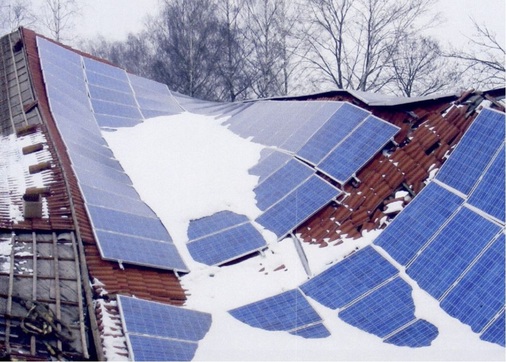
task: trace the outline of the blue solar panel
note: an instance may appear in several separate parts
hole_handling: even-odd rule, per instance
[[[483,109],[463,137],[449,159],[445,163],[435,178],[465,194],[469,193],[478,180],[496,152],[504,142],[505,138],[505,114],[487,109]]]
[[[405,346],[413,348],[417,348],[421,347],[430,346],[432,341],[438,336],[439,332],[436,326],[424,320],[418,320],[404,329],[390,337],[383,342],[399,346]]]
[[[300,288],[307,295],[327,307],[334,309],[340,308],[351,302],[365,293],[398,273],[398,270],[371,247],[367,246],[351,255],[305,283]]]
[[[408,268],[407,273],[425,290],[437,299],[448,289],[471,262],[483,249],[501,229],[500,227],[465,207],[460,210],[438,234],[430,244]]]
[[[275,233],[280,238],[286,235],[292,230],[298,226],[340,194],[341,192],[317,176],[313,175],[306,181],[280,201],[269,209],[255,220],[261,225]]]
[[[368,112],[360,108],[351,105],[345,102],[330,118],[304,145],[297,153],[298,156],[316,165],[320,163],[335,146],[341,142],[368,116]]]
[[[119,117],[131,118],[136,119],[141,119],[142,117],[138,108],[136,107],[128,106],[117,103],[113,103],[100,100],[96,99],[92,99],[91,101],[95,113],[109,115]]]
[[[296,159],[293,159],[276,171],[261,183],[255,187],[254,191],[256,196],[257,206],[260,210],[265,210],[277,202],[311,176],[314,172],[314,170]]]
[[[383,338],[401,327],[415,319],[414,311],[415,309],[413,300],[411,296],[412,289],[405,281],[398,277],[392,281],[376,290],[345,309],[339,312],[339,317],[347,323]]]
[[[154,337],[135,335],[129,335],[130,349],[131,356],[130,357],[132,361],[190,361],[194,358],[198,345],[197,343],[191,342],[179,341]]]
[[[422,191],[394,220],[380,235],[373,243],[380,246],[384,249],[400,264],[405,265],[415,256],[422,247],[457,209],[464,202],[461,198],[433,182],[428,185]]]
[[[506,187],[505,182],[505,147],[503,145],[490,167],[484,174],[477,187],[472,193],[468,201],[472,205],[486,212],[490,215],[504,222],[505,220],[505,201],[506,197],[505,192]]]
[[[174,244],[168,241],[161,241],[143,238],[132,235],[126,235],[100,230],[95,230],[101,255],[104,259],[113,260],[118,260],[123,262],[160,268],[162,269],[173,270],[187,271],[187,268],[178,251]]]
[[[91,98],[115,103],[116,104],[120,104],[127,105],[133,107],[137,107],[136,101],[132,93],[127,93],[114,91],[106,88],[95,86],[90,84],[88,87],[90,94]]]
[[[248,218],[244,215],[234,213],[230,211],[222,211],[214,214],[213,215],[190,221],[188,229],[188,239],[191,241],[217,232],[221,230],[247,222]]]
[[[450,315],[471,326],[472,330],[479,333],[505,304],[505,238],[503,233],[458,283],[454,289],[442,300],[441,307]]]
[[[235,309],[228,311],[231,315],[242,322],[254,327],[272,331],[289,331],[323,321],[317,313],[311,306],[303,295],[298,289],[294,289]]]
[[[343,104],[342,102],[336,102],[326,101],[322,102],[316,101],[309,102],[311,107],[309,116],[301,126],[295,130],[293,134],[289,137],[288,137],[284,143],[280,145],[280,148],[287,150],[294,153],[300,149],[320,127],[322,127],[324,123],[328,121],[329,119]]]
[[[269,149],[263,149],[261,152],[261,158],[258,163],[249,170],[249,173],[255,175],[259,176],[259,183],[261,182],[275,171],[281,167],[289,161],[293,157],[289,155],[284,153]]]
[[[494,343],[498,344],[503,347],[506,347],[505,334],[505,327],[506,323],[505,318],[505,313],[503,312],[494,322],[480,337],[483,340]]]
[[[110,178],[103,176],[95,174],[92,172],[82,169],[77,169],[76,172],[80,184],[89,186],[98,189],[107,191],[108,190],[113,190],[117,194],[123,195],[126,197],[134,198],[138,198],[139,196],[135,189],[130,185],[122,184]]]
[[[126,76],[119,78],[115,78],[111,77],[88,70],[86,72],[86,76],[89,83],[90,84],[113,90],[120,92],[127,93],[131,93],[132,90],[129,84]]]
[[[312,325],[295,330],[290,332],[290,334],[296,335],[305,338],[325,338],[331,335],[327,328],[321,323],[317,323],[317,324]]]
[[[196,342],[204,338],[204,337],[209,330],[212,322],[211,314],[198,311],[186,309],[170,305],[130,297],[118,296],[121,314],[125,328],[125,333],[134,333]]]
[[[144,203],[140,199],[127,197],[124,195],[116,194],[114,189],[110,190],[101,190],[87,186],[83,184],[81,186],[86,202],[91,205],[99,206],[120,211],[124,211],[132,214],[154,218],[157,215]]]
[[[95,206],[91,205],[88,205],[88,210],[95,228],[97,229],[145,238],[163,241],[173,241],[159,219],[155,218],[144,217],[127,213]]]
[[[248,222],[190,242],[186,245],[194,260],[209,265],[218,265],[245,255],[266,247],[266,243],[261,234],[254,228],[252,224]]]
[[[111,77],[123,80],[121,81],[126,81],[127,77],[126,76],[126,72],[122,69],[104,62],[99,61],[85,57],[83,59],[86,71],[91,71],[109,77]]]
[[[344,184],[380,150],[394,135],[398,132],[399,128],[375,117],[369,116],[345,139],[322,160],[318,165],[319,169],[339,182]]]

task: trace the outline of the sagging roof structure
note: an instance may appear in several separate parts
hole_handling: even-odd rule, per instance
[[[429,181],[451,155],[478,115],[483,115],[480,124],[495,118],[498,143],[481,168],[483,177],[501,161],[499,157],[504,151],[504,89],[411,99],[392,98],[351,91],[336,91],[297,97],[225,104],[200,101],[171,91],[166,86],[128,73],[106,62],[42,37],[23,27],[0,40],[0,240],[0,287],[0,352],[12,358],[43,359],[57,358],[78,359],[192,359],[199,342],[213,324],[211,314],[184,309],[186,291],[180,286],[179,275],[191,272],[155,213],[141,199],[101,135],[101,130],[133,126],[150,117],[186,111],[210,115],[230,115],[226,126],[236,134],[267,146],[258,165],[250,171],[261,179],[255,191],[262,215],[254,220],[232,213],[219,213],[190,223],[188,250],[195,260],[212,266],[236,262],[266,248],[257,224],[275,233],[279,239],[287,237],[324,247],[341,244],[349,237],[358,238],[363,231],[384,228],[397,215],[388,205],[413,203],[400,216],[414,210],[435,188],[454,189],[445,179]],[[437,335],[437,327],[412,315],[408,287],[390,263],[368,246],[319,276],[309,275],[308,282],[279,296],[229,311],[234,317],[257,328],[286,331],[307,338],[328,338],[328,331],[304,300],[309,297],[333,308],[348,307],[338,313],[340,318],[393,344],[415,347],[429,344]],[[504,261],[493,257],[504,249],[504,215],[491,217],[485,206],[471,203],[472,194],[456,190],[456,209],[438,225],[438,229],[470,210],[492,225],[483,247],[457,272],[457,281],[487,276],[479,261],[492,259],[504,273]],[[504,289],[479,325],[465,320],[458,307],[448,312],[472,326],[484,339],[504,346]],[[392,327],[388,311],[366,326],[356,316],[379,300],[401,295],[402,303],[398,306],[403,322]],[[289,312],[280,327],[250,316],[268,311],[274,316],[295,303],[308,319],[295,325]],[[433,293],[442,303],[466,304],[467,293],[442,286]],[[378,244],[395,254],[398,232],[393,221]],[[496,203],[504,193],[504,163],[494,172],[499,174],[499,194],[487,203]],[[348,295],[334,296],[330,290],[347,290],[352,280],[362,286]],[[364,281],[357,277],[358,269],[369,267],[374,280]],[[308,206],[294,218],[290,211],[293,200]],[[172,327],[152,328],[161,317],[172,322]],[[437,232],[417,252],[430,247],[443,231]],[[283,182],[288,174],[295,183],[286,190]],[[416,259],[398,259],[400,264],[416,265]],[[411,196],[396,200],[395,193],[404,190]],[[412,275],[424,274],[421,262]],[[210,249],[211,243],[220,243],[218,250]],[[111,336],[118,337],[111,346]]]

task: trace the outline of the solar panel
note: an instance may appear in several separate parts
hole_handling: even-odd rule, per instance
[[[323,324],[324,323],[319,323],[291,331],[290,334],[296,335],[305,338],[325,338],[331,335],[329,331]]]
[[[495,111],[488,109],[483,109],[468,129],[449,159],[444,164],[436,177],[440,181],[468,195],[483,173],[483,171],[497,151],[504,144],[505,136],[505,117],[504,113]]]
[[[417,318],[414,314],[415,307],[411,294],[412,288],[403,280],[398,277],[374,291],[345,309],[339,312],[339,317],[347,323],[380,337],[384,337]]]
[[[118,128],[123,127],[132,127],[142,122],[142,118],[129,118],[110,115],[100,114],[94,114],[98,124],[102,127]]]
[[[368,246],[351,255],[305,283],[300,287],[303,292],[323,305],[329,308],[336,309],[346,305],[370,290],[397,274],[398,270],[370,246]]]
[[[494,321],[488,329],[484,331],[480,338],[481,339],[490,342],[498,344],[504,347],[506,346],[505,329],[506,322],[505,319],[505,315],[504,310],[499,317]]]
[[[313,175],[302,184],[277,203],[275,204],[255,220],[269,230],[275,233],[278,238],[282,238],[292,230],[298,226],[340,194],[341,192],[317,176]]]
[[[464,202],[461,198],[433,182],[428,184],[422,191],[395,219],[376,239],[374,243],[384,249],[398,262],[402,265],[406,265],[446,221],[457,209]]]
[[[115,103],[116,104],[120,104],[127,105],[133,107],[137,107],[136,101],[132,93],[127,93],[114,91],[106,88],[95,86],[90,84],[88,87],[90,94],[91,98]]]
[[[95,113],[109,115],[119,117],[131,118],[136,119],[140,119],[143,117],[137,107],[128,106],[117,103],[113,103],[100,100],[96,99],[92,99],[91,101]]]
[[[126,72],[122,69],[104,62],[88,58],[89,57],[83,57],[83,61],[86,71],[90,71],[105,76],[119,79],[126,82]]]
[[[317,165],[319,169],[342,184],[346,183],[350,178],[374,156],[387,142],[398,132],[399,128],[373,116],[369,116],[354,130],[334,149]]]
[[[195,240],[190,241],[187,245],[187,247],[194,260],[209,265],[219,265],[242,256],[246,255],[263,248],[266,247],[266,242],[260,233],[254,228],[252,224],[248,222]]]
[[[86,76],[88,83],[93,85],[98,86],[115,91],[120,92],[127,93],[131,93],[132,91],[127,78],[126,73],[119,77],[113,77],[87,70],[86,72]]]
[[[429,245],[415,260],[407,269],[407,273],[425,290],[437,299],[449,288],[472,261],[502,228],[472,211],[464,207],[454,216]]]
[[[506,187],[505,182],[505,148],[503,144],[488,170],[484,174],[477,187],[471,194],[468,203],[482,210],[501,221],[505,223],[505,201],[506,197],[505,192]]]
[[[119,261],[132,264],[156,267],[160,269],[187,271],[187,267],[181,258],[175,246],[172,242],[149,239],[133,235],[127,235],[101,230],[95,230],[99,248],[103,259]]]
[[[345,103],[336,111],[320,129],[318,129],[297,153],[299,157],[316,165],[320,163],[336,145],[343,141],[368,115],[368,112],[360,108],[350,105],[352,104]]]
[[[227,228],[248,222],[248,218],[244,215],[239,214],[229,211],[221,211],[212,215],[190,221],[188,229],[188,239],[191,241],[217,232]]]
[[[309,105],[314,105],[306,112],[311,112],[306,120],[294,131],[292,135],[287,138],[285,142],[280,145],[280,148],[287,150],[294,153],[299,150],[322,125],[329,120],[329,119],[343,104],[342,102],[320,101],[311,101]]]
[[[494,243],[471,268],[445,298],[441,301],[441,307],[449,314],[454,317],[471,326],[472,330],[479,333],[493,318],[499,310],[503,309],[505,304],[505,239],[504,234],[502,234]]]
[[[298,289],[294,289],[229,311],[231,315],[242,322],[254,327],[272,331],[293,331],[296,335],[298,330],[304,337],[317,338],[321,338],[323,331],[321,327],[312,331],[308,329],[300,330],[322,321],[317,312],[313,309],[304,296]]]
[[[119,295],[118,300],[125,329],[125,333],[134,333],[196,342],[204,338],[210,328],[212,321],[211,314],[202,312],[150,301]]]
[[[314,172],[314,170],[296,159],[292,159],[262,182],[254,189],[257,206],[260,210],[265,210],[277,202],[286,195],[310,177]]]
[[[197,343],[181,341],[136,335],[130,335],[128,336],[130,356],[131,360],[136,361],[190,361],[194,358],[198,345]]]
[[[261,182],[275,171],[288,162],[293,157],[289,155],[278,151],[270,149],[263,149],[261,152],[261,158],[257,164],[248,170],[250,174],[259,176],[258,184]]]
[[[165,304],[118,295],[118,303],[125,333],[128,341],[132,360],[192,360],[198,346],[197,342],[205,337],[211,326],[212,318],[210,314],[186,309]]]
[[[438,336],[439,332],[437,328],[432,324],[424,320],[420,319],[385,340],[384,342],[398,346],[405,346],[413,348],[417,348],[421,347],[430,346],[432,341]]]

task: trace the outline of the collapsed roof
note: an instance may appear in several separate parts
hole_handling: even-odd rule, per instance
[[[325,323],[308,299],[337,310],[341,319],[396,346],[427,347],[439,335],[437,326],[415,315],[410,286],[399,271],[398,264],[451,315],[466,323],[484,340],[504,346],[504,236],[504,89],[416,99],[387,98],[358,92],[338,91],[301,97],[223,104],[196,100],[170,91],[165,85],[133,75],[106,62],[48,40],[28,30],[22,29],[1,39],[0,70],[0,125],[2,130],[0,172],[0,224],[1,248],[0,349],[12,356],[115,359],[122,356],[137,359],[192,359],[200,342],[212,326],[212,314],[183,308],[188,295],[179,282],[182,275],[192,272],[187,259],[211,266],[240,262],[269,248],[265,230],[277,240],[292,238],[309,281],[280,294],[229,310],[230,314],[246,324],[267,330],[281,330],[305,338],[333,338]],[[133,127],[152,117],[181,114],[185,112],[225,117],[222,125],[241,137],[263,145],[259,160],[249,173],[259,178],[253,190],[259,213],[251,216],[225,209],[190,222],[184,252],[151,206],[145,203],[108,144],[104,132]],[[375,241],[314,276],[302,246],[336,247],[371,230],[380,230],[391,224]],[[461,179],[468,183],[465,189],[458,185]],[[158,320],[170,320],[172,328]],[[398,263],[386,258],[380,248]],[[119,337],[111,346],[111,335]]]

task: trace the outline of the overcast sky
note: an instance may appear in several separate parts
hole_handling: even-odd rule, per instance
[[[76,26],[79,37],[88,38],[100,35],[113,40],[123,40],[129,32],[137,32],[144,26],[146,14],[155,14],[159,0],[79,0],[84,4],[83,16]],[[505,0],[439,0],[439,5],[433,10],[441,12],[446,22],[435,29],[431,30],[431,34],[436,36],[445,43],[450,42],[458,44],[466,44],[464,35],[472,36],[472,24],[469,18],[473,17],[479,24],[486,23],[491,30],[495,31],[504,44],[505,34],[505,11]],[[39,3],[44,0],[34,0]]]

